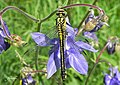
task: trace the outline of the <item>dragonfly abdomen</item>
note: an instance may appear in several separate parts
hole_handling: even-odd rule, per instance
[[[62,80],[65,80],[65,58],[64,54],[65,40],[65,33],[66,23],[65,18],[65,14],[63,9],[59,9],[57,13],[57,17],[58,16],[56,20],[57,30],[58,28],[58,34],[60,42],[60,51],[61,65],[61,70]]]
[[[58,33],[60,41],[60,51],[61,63],[61,73],[63,81],[65,78],[65,62],[64,49],[64,41],[65,43],[64,37],[65,39],[64,35],[64,31],[60,31],[62,32],[58,31]]]

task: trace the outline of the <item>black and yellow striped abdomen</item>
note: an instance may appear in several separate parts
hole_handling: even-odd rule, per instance
[[[66,34],[65,36],[66,25],[65,14],[63,9],[59,9],[57,13],[56,25],[58,32],[59,39],[60,45],[60,51],[61,65],[61,70],[62,80],[65,80],[65,61],[64,50],[65,44],[65,40]]]

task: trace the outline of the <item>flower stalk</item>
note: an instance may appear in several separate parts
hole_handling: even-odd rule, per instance
[[[27,17],[32,20],[36,22],[39,22],[39,19],[37,19],[31,15],[25,12],[17,7],[13,6],[8,6],[6,7],[2,10],[0,12],[0,16],[1,16],[7,11],[11,9],[15,10],[19,12]]]
[[[112,67],[111,63],[105,60],[98,60],[100,61],[96,62],[90,71],[90,73],[89,73],[87,78],[85,82],[85,85],[87,85],[89,79],[95,68],[98,64],[98,63],[103,62],[104,62],[110,67]]]
[[[109,43],[109,41],[103,48],[99,54],[94,65],[90,71],[90,72],[85,82],[85,85],[87,85],[87,83],[89,79],[89,78],[93,72],[95,68],[99,62],[103,62],[107,63],[111,68],[113,66],[108,62],[104,60],[99,60],[101,56],[107,47]]]
[[[79,6],[88,7],[96,9],[101,13],[104,14],[104,10],[103,10],[99,7],[94,5],[86,4],[73,4],[66,6],[60,8],[65,9],[66,9]]]
[[[46,17],[40,20],[41,19],[37,19],[29,14],[25,12],[17,7],[13,6],[8,6],[6,7],[2,10],[0,12],[0,16],[1,16],[7,11],[11,9],[15,10],[19,12],[27,17],[32,20],[36,22],[41,23],[52,17],[57,11],[59,8],[55,10]],[[103,10],[97,6],[92,5],[88,4],[72,4],[70,5],[69,5],[61,7],[62,9],[66,9],[79,6],[82,6],[87,7],[85,6],[92,8],[94,8],[100,11],[100,13],[104,14],[104,10]],[[38,28],[38,30],[39,30],[39,29]]]
[[[107,47],[109,43],[108,41],[107,43],[101,51],[96,60],[96,64],[98,62],[102,54],[105,50]]]

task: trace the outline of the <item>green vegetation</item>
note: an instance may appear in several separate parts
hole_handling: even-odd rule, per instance
[[[36,61],[36,45],[32,39],[30,33],[35,32],[36,32],[38,28],[38,24],[27,18],[20,13],[14,10],[8,10],[2,17],[5,22],[6,20],[6,22],[11,33],[12,34],[16,34],[22,37],[23,40],[27,42],[25,46],[17,48],[18,47],[11,46],[8,50],[3,52],[0,56],[0,85],[12,85],[13,82],[19,74],[21,69],[23,68],[23,64],[20,60],[18,56],[20,56],[24,59],[27,64],[30,64],[31,68],[36,69],[35,65]],[[99,39],[99,47],[95,48],[99,50],[99,52],[95,53],[95,54],[88,52],[86,52],[87,54],[85,58],[87,59],[89,66],[89,73],[92,68],[94,63],[93,60],[97,57],[101,49],[102,49],[107,41],[108,37],[112,36],[116,36],[120,38],[120,12],[120,1],[118,0],[97,0],[99,1],[95,4],[104,10],[106,14],[109,18],[108,25],[109,23],[110,27],[103,26],[97,33],[97,35]],[[0,0],[0,10],[7,6],[15,6],[19,8],[33,16],[39,19],[42,19],[47,16],[55,10],[56,10],[58,3],[59,0]],[[88,85],[103,85],[103,81],[104,73],[109,71],[108,70],[109,66],[107,64],[103,63],[99,63],[96,67],[93,73],[90,77],[88,83]],[[71,23],[73,27],[77,27],[81,21],[88,10],[90,8],[86,7],[74,7],[76,8],[72,8],[72,13],[71,11],[72,17],[69,19],[71,19]],[[85,76],[81,75],[71,68],[71,69],[68,70],[67,84],[65,85],[84,85],[87,76]],[[48,53],[49,49],[50,48],[40,47],[39,46],[38,63],[38,69],[41,70],[45,70],[46,68],[47,61],[49,57]],[[48,79],[46,77],[46,73],[44,76],[44,73],[40,72],[39,74],[40,76],[37,75],[37,72],[34,76],[35,81],[36,80],[38,85],[42,85],[41,81],[43,81],[45,85],[57,85],[58,81],[54,78]],[[117,66],[120,67],[120,53],[116,53],[112,55],[109,55],[106,50],[102,55],[101,58],[106,60],[112,64],[113,66]],[[50,18],[44,22],[42,24],[40,31],[47,33],[55,26],[55,23],[56,15],[55,15]],[[93,1],[94,3],[94,0],[76,0],[72,3],[83,3],[92,4]],[[67,0],[63,0],[62,2],[61,0],[62,6],[66,6],[67,4]],[[20,77],[15,81],[15,85],[19,85],[19,81]]]

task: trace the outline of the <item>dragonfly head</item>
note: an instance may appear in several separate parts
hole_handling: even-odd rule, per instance
[[[58,9],[57,13],[55,14],[59,17],[62,17],[66,15],[65,11],[63,10],[65,9]]]

